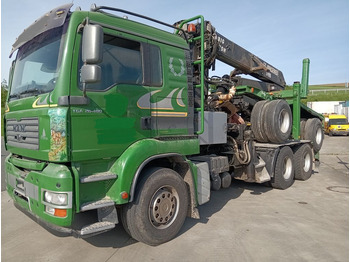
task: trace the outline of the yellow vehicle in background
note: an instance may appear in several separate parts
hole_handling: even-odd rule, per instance
[[[325,129],[325,133],[329,135],[329,136],[336,135],[349,135],[349,123],[347,117],[344,115],[330,114],[326,114],[328,115],[324,115],[325,119],[324,124]]]

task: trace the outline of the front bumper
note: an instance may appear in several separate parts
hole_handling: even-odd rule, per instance
[[[74,231],[72,228],[68,228],[55,225],[44,220],[37,215],[33,213],[27,209],[20,205],[15,201],[14,202],[15,207],[21,211],[29,217],[38,224],[45,228],[47,230],[51,233],[57,236],[59,236],[61,237],[74,235]]]
[[[73,179],[70,171],[66,166],[52,163],[41,165],[40,168],[31,169],[36,161],[23,159],[14,157],[10,154],[5,161],[5,172],[6,188],[9,195],[17,206],[36,217],[39,218],[49,224],[60,227],[70,227],[74,218],[73,205]],[[56,205],[45,201],[44,195],[46,191],[61,193],[65,193],[68,197],[67,203],[63,205]],[[48,212],[48,209],[55,210],[65,210],[65,215],[59,217]]]
[[[348,136],[349,135],[349,131],[336,130],[332,131],[334,130],[330,131],[330,134],[333,135],[343,135]]]
[[[101,209],[88,211],[81,213],[75,213],[74,209],[75,205],[73,199],[73,176],[69,169],[64,165],[52,163],[41,165],[37,165],[34,160],[26,160],[14,157],[10,155],[5,159],[6,188],[9,195],[13,200],[16,207],[27,215],[36,222],[55,235],[60,236],[88,237],[105,232],[115,227],[118,222],[116,206],[112,206],[107,209]],[[60,195],[65,194],[68,196],[67,201],[62,205],[50,203],[45,195],[45,192],[55,193]],[[56,213],[56,210],[60,211],[64,210],[64,216],[60,216],[61,212]],[[113,214],[109,219],[106,215]],[[36,169],[37,170],[30,169],[29,167]],[[54,209],[55,212],[49,212]],[[98,223],[96,216],[98,214]],[[105,215],[106,210],[108,211]]]

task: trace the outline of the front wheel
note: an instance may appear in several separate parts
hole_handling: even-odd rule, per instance
[[[135,239],[150,245],[158,245],[166,242],[174,238],[181,228],[185,220],[187,213],[189,200],[187,187],[184,181],[179,174],[172,170],[167,168],[154,168],[147,171],[137,188],[137,195],[134,202],[129,204],[123,208],[124,218],[123,225],[127,227],[127,232]]]

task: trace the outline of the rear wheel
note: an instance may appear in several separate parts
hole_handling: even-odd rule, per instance
[[[175,237],[181,228],[185,220],[187,213],[189,200],[187,187],[185,183],[178,173],[168,168],[155,168],[147,171],[144,177],[138,186],[138,193],[134,202],[129,204],[123,209],[124,215],[123,225],[127,226],[127,232],[135,239],[150,245],[158,245],[168,241]]]
[[[306,121],[305,128],[305,139],[310,140],[313,146],[313,149],[316,153],[320,151],[321,148],[323,143],[324,135],[322,127],[322,124],[320,120],[316,118],[311,118]]]
[[[251,127],[256,140],[259,142],[268,142],[268,139],[263,129],[264,113],[265,108],[268,102],[269,101],[263,100],[265,101],[260,101],[255,104],[251,113]]]
[[[303,145],[297,148],[294,154],[295,168],[295,179],[304,181],[309,179],[311,177],[312,173],[313,157],[312,150],[309,144],[303,144]]]
[[[279,99],[281,100],[277,100],[271,101],[267,104],[264,114],[264,125],[263,123],[265,133],[267,136],[270,142],[275,143],[282,143],[286,141],[290,137],[292,126],[292,115],[291,110],[288,104],[285,100]]]
[[[294,163],[293,152],[291,148],[287,146],[281,148],[278,154],[275,165],[274,172],[274,176],[271,181],[271,184],[273,188],[282,189],[286,189],[290,187],[293,183],[294,181]]]

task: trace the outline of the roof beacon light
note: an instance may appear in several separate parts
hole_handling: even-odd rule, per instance
[[[189,24],[187,29],[188,33],[194,34],[195,32],[196,34],[196,25],[191,23],[192,24]]]

